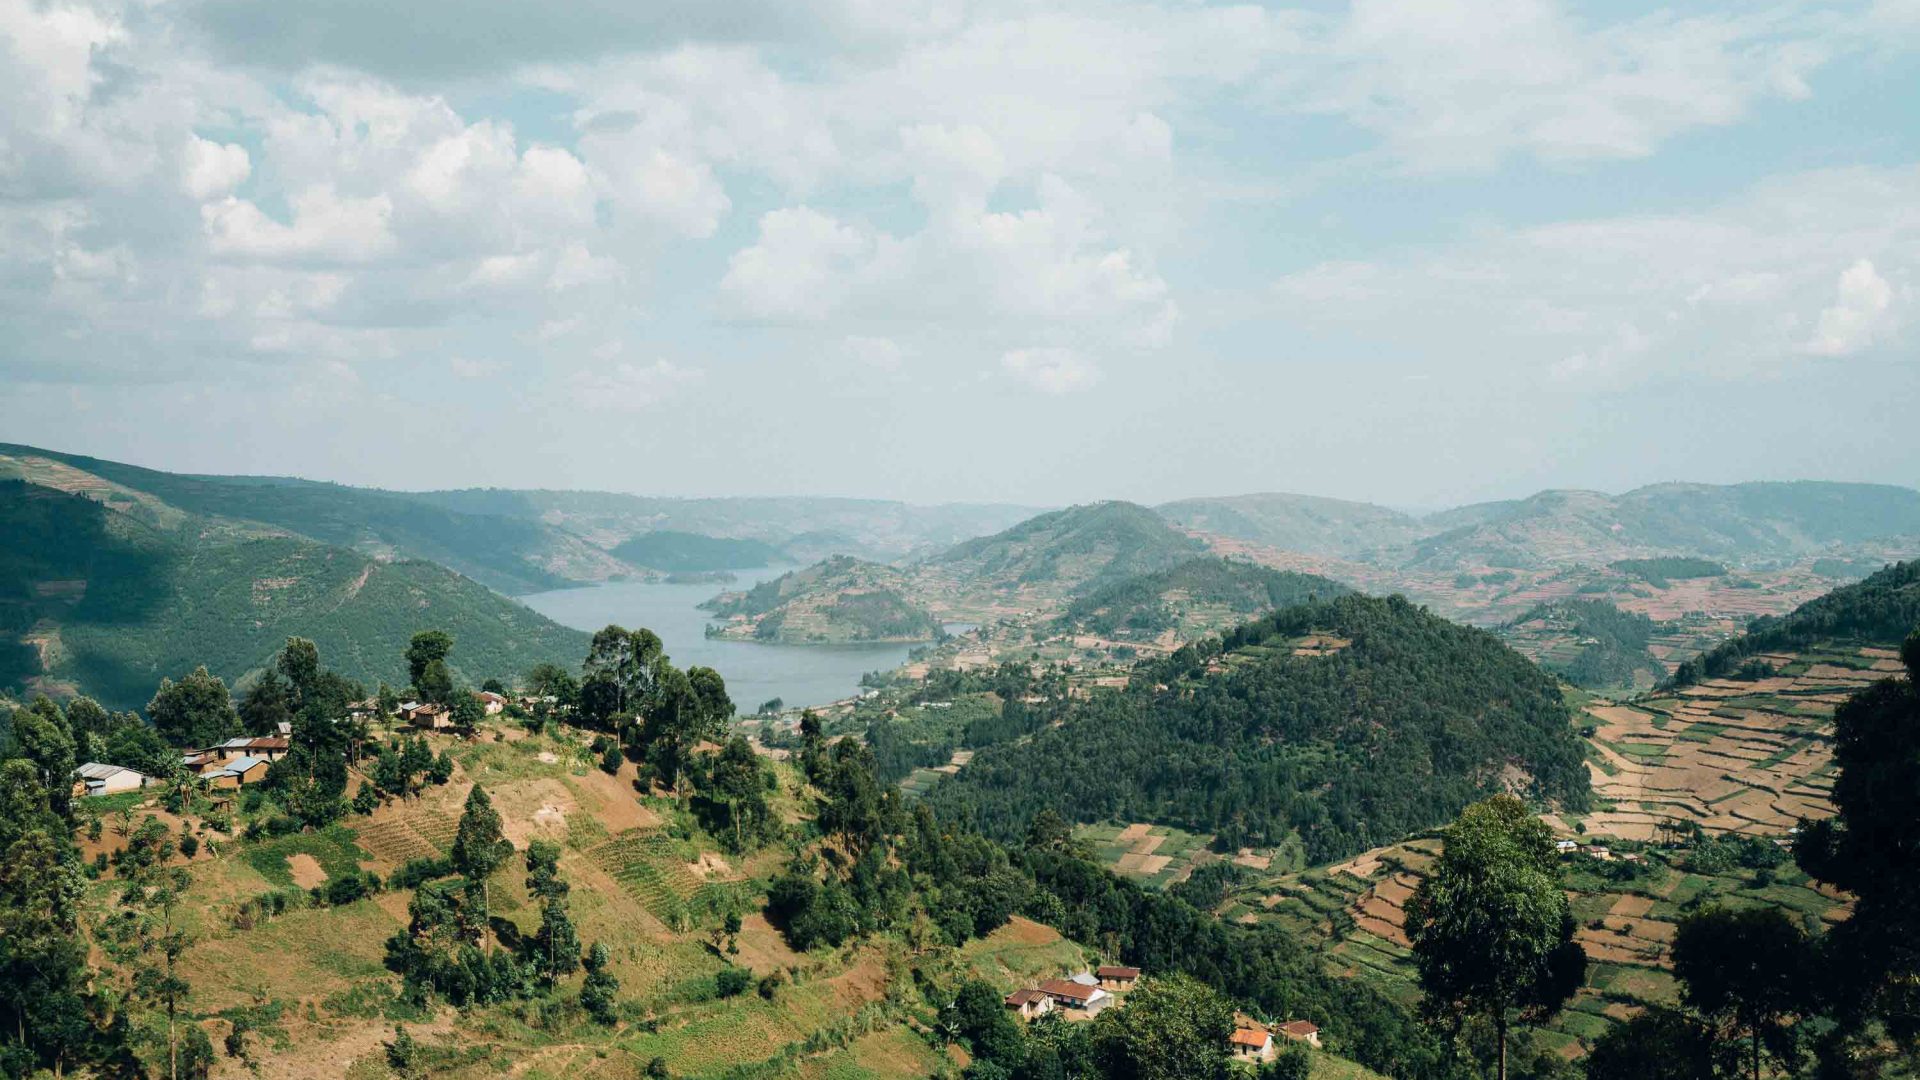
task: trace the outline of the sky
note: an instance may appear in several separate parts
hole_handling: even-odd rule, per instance
[[[572,487],[664,494],[820,494],[1037,504],[1291,490],[1423,509],[1565,486],[1618,491],[1658,480],[1845,479],[1920,485],[1920,0],[1566,3],[1543,0],[1239,4],[1086,0],[574,0],[0,0],[0,438],[175,470],[285,474],[388,487]]]

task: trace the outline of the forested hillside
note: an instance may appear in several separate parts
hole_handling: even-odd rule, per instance
[[[955,579],[962,588],[1007,591],[1026,589],[1053,596],[1079,594],[1116,581],[1168,568],[1205,552],[1205,544],[1174,529],[1151,511],[1132,503],[1113,501],[1073,507],[1035,517],[996,534],[965,541],[928,561],[927,568]]]
[[[1316,575],[1281,571],[1241,561],[1202,556],[1163,570],[1116,581],[1074,601],[1063,616],[1065,622],[1105,635],[1122,630],[1153,634],[1204,619],[1238,616],[1233,622],[1281,607],[1315,599],[1329,599],[1350,591],[1346,586]]]
[[[1602,599],[1573,598],[1535,606],[1500,629],[1501,635],[1548,669],[1576,686],[1596,690],[1651,685],[1665,677],[1665,668],[1647,649],[1657,625],[1645,615],[1624,611]]]
[[[1589,800],[1587,776],[1569,710],[1552,680],[1489,633],[1458,626],[1398,598],[1350,596],[1288,608],[1136,670],[1128,690],[1101,692],[1028,741],[983,749],[961,773],[933,791],[939,808],[969,818],[993,835],[1016,836],[1037,812],[1050,808],[1076,821],[1153,821],[1217,834],[1225,847],[1271,846],[1298,830],[1312,861],[1332,859],[1444,822],[1481,794],[1509,787],[1578,809]]]
[[[1737,672],[1750,657],[1762,653],[1803,647],[1829,640],[1850,640],[1895,647],[1920,624],[1920,559],[1891,565],[1859,582],[1841,587],[1803,605],[1785,616],[1759,618],[1749,625],[1747,632],[1679,665],[1672,682],[1682,685]]]
[[[192,514],[265,524],[326,543],[380,556],[431,560],[508,594],[563,587],[573,581],[606,579],[630,570],[604,551],[571,534],[534,520],[456,512],[400,494],[285,478],[173,474],[84,456],[0,443],[0,473],[68,490],[85,490],[102,480]]]
[[[430,625],[449,631],[460,640],[459,663],[477,670],[512,672],[580,652],[586,636],[564,628],[445,568],[416,560],[389,562],[297,537],[249,534],[173,510],[170,527],[150,524],[88,498],[18,481],[0,481],[0,523],[9,540],[0,551],[0,620],[7,647],[0,654],[0,686],[20,688],[29,678],[79,690],[117,708],[144,704],[162,676],[177,677],[202,662],[230,682],[265,662],[293,633],[313,639],[326,650],[341,674],[361,682],[406,684],[402,653],[411,634]],[[149,515],[164,515],[167,508],[147,505]]]

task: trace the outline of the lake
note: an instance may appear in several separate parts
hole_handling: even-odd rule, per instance
[[[704,632],[711,618],[696,606],[723,591],[743,590],[786,572],[790,567],[732,571],[738,580],[728,584],[678,584],[622,582],[524,595],[517,599],[559,624],[591,632],[613,623],[630,628],[648,627],[661,637],[676,667],[707,666],[720,672],[738,709],[744,714],[754,712],[764,702],[777,696],[788,706],[818,705],[855,695],[863,673],[899,667],[914,646],[902,644],[797,646],[708,639]]]

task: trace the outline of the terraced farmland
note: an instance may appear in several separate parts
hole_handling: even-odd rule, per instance
[[[1668,949],[1678,921],[1685,913],[1710,903],[1778,905],[1798,914],[1816,933],[1847,914],[1841,899],[1818,890],[1791,863],[1764,871],[1695,872],[1689,868],[1690,851],[1647,848],[1637,852],[1637,863],[1575,855],[1564,860],[1568,893],[1579,928],[1575,935],[1590,959],[1586,985],[1539,1037],[1542,1047],[1570,1055],[1581,1053],[1613,1023],[1627,1018],[1649,1003],[1673,1003],[1678,989],[1669,971]],[[1217,913],[1245,923],[1275,922],[1306,941],[1316,941],[1335,972],[1374,983],[1390,995],[1410,1005],[1419,998],[1405,923],[1405,905],[1440,849],[1440,840],[1430,837],[1378,849],[1339,865],[1262,878],[1233,891]]]
[[[1190,833],[1166,826],[1135,823],[1124,826],[1114,825],[1083,826],[1075,829],[1075,836],[1092,844],[1097,860],[1119,875],[1152,888],[1163,888],[1185,878],[1206,854],[1211,835]]]
[[[1774,675],[1755,679],[1715,679],[1626,705],[1597,699],[1585,709],[1594,724],[1588,770],[1601,807],[1583,821],[1588,834],[1638,840],[1655,839],[1663,822],[1696,823],[1713,832],[1784,834],[1802,819],[1830,816],[1832,713],[1845,697],[1898,668],[1891,650],[1858,646],[1838,646],[1806,653],[1762,656]]]
[[[658,827],[649,827],[625,831],[588,850],[587,855],[619,883],[621,887],[666,926],[680,930],[692,925],[700,916],[724,910],[732,902],[732,882],[701,879],[691,868],[692,853]]]

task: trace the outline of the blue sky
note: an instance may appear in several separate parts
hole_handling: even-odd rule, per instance
[[[816,493],[1046,503],[1283,489],[1426,508],[1565,485],[1616,490],[1665,479],[1827,478],[1919,483],[1920,2],[1604,4],[1517,0],[1281,5],[933,0],[634,4],[338,0],[0,0],[0,422],[6,437],[182,470],[286,473],[384,486],[586,486],[668,494]]]

